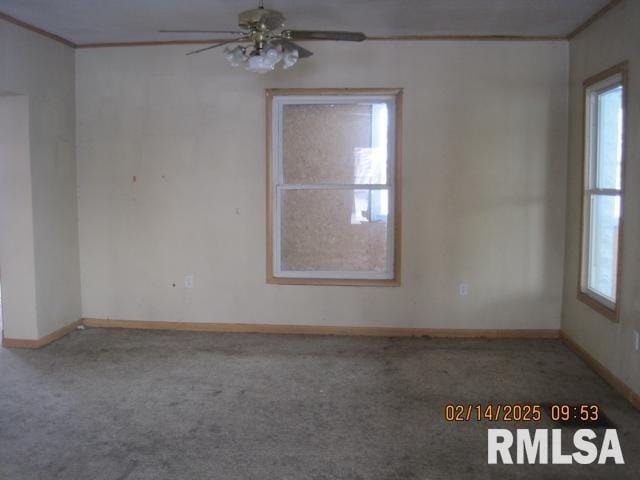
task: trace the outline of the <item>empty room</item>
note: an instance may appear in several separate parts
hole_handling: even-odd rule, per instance
[[[537,480],[640,480],[640,0],[0,0],[0,479],[5,480]]]

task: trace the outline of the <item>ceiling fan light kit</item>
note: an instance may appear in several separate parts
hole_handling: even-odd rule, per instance
[[[246,70],[257,73],[265,73],[275,70],[277,66],[281,64],[283,69],[288,69],[292,67],[297,63],[299,56],[299,50],[290,48],[280,45],[277,46],[269,45],[260,51],[254,49],[248,53],[248,47],[239,45],[234,48],[226,47],[224,51],[224,56],[231,66],[236,67],[243,66]]]
[[[283,30],[285,23],[285,18],[281,12],[265,9],[260,1],[258,8],[240,13],[238,25],[247,31],[185,30],[160,30],[166,33],[226,33],[239,34],[237,38],[223,40],[213,45],[190,52],[186,55],[199,53],[233,43],[250,43],[246,45],[227,46],[224,50],[224,58],[234,67],[243,67],[249,71],[257,73],[266,73],[274,70],[278,67],[288,69],[294,66],[300,59],[310,57],[313,53],[294,43],[293,40],[338,41],[360,42],[366,39],[366,35],[359,32],[296,30]]]

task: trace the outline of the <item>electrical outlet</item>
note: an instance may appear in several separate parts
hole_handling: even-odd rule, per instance
[[[186,274],[184,280],[184,287],[188,289],[189,289],[193,288],[194,284],[194,278],[193,274]]]
[[[634,345],[635,351],[640,351],[640,331],[635,331],[633,332],[634,340]]]
[[[460,283],[459,286],[459,296],[467,296],[469,292],[469,285],[466,283]]]

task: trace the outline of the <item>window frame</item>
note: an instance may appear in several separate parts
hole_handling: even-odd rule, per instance
[[[267,210],[266,282],[270,284],[291,285],[383,286],[400,286],[401,268],[401,170],[402,110],[403,89],[399,88],[379,88],[375,89],[355,88],[325,88],[319,89],[295,88],[293,89],[266,89],[266,132],[267,154],[266,184]],[[337,274],[330,277],[309,272],[311,275],[293,275],[277,271],[278,237],[277,233],[280,227],[277,205],[277,190],[279,169],[276,164],[281,155],[275,149],[279,143],[275,137],[280,132],[279,117],[276,115],[280,97],[291,102],[304,96],[306,101],[312,98],[319,104],[328,103],[333,98],[351,97],[366,101],[376,101],[383,100],[391,103],[394,108],[389,117],[390,129],[393,133],[393,144],[389,146],[394,159],[389,167],[389,176],[386,188],[390,189],[389,204],[390,221],[388,223],[388,254],[394,266],[387,274],[376,277],[367,272],[355,275],[351,272],[330,272]],[[369,184],[351,186],[354,188],[371,189]],[[335,189],[346,188],[345,184],[340,184]]]
[[[628,62],[625,61],[588,78],[583,83],[582,173],[581,196],[580,259],[578,281],[578,299],[609,320],[615,322],[619,320],[622,286],[624,206],[627,125],[628,85]],[[608,196],[620,198],[620,214],[618,230],[615,299],[614,303],[588,287],[589,263],[591,251],[591,200],[596,196]],[[596,154],[597,140],[593,138],[593,130],[599,117],[592,117],[591,105],[593,94],[599,95],[618,87],[622,86],[622,128],[620,182],[620,189],[598,188],[594,173],[598,166]]]

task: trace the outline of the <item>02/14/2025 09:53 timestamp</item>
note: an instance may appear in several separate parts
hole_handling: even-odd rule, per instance
[[[543,410],[547,411],[549,416],[553,421],[564,422],[575,420],[586,422],[597,422],[600,416],[600,410],[597,404],[581,404],[577,405],[559,404],[544,405],[540,404],[519,404],[446,404],[444,408],[444,419],[449,422],[481,421],[506,422],[537,422],[541,420]]]

